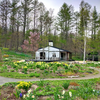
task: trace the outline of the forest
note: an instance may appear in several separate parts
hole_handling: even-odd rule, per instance
[[[43,3],[44,2],[40,2],[37,0],[0,0],[0,47],[7,48],[9,48],[9,50],[20,51],[22,51],[22,46],[24,42],[24,40],[29,40],[30,34],[30,32],[36,33],[40,33],[39,34],[40,39],[38,43],[39,44],[38,48],[44,47],[48,45],[48,41],[51,40],[53,41],[55,47],[56,47],[68,50],[72,52],[73,58],[82,59],[83,59],[84,52],[84,48],[85,48],[86,54],[86,59],[88,59],[88,54],[96,55],[94,54],[98,53],[99,55],[100,51],[100,12],[97,11],[96,6],[92,6],[87,2],[86,2],[83,0],[80,3],[79,7],[79,11],[74,11],[74,6],[72,5],[68,5],[67,3],[63,3],[63,4],[60,8],[58,13],[55,17],[53,13],[54,11],[51,7],[48,11],[47,9]],[[93,56],[93,58],[92,61],[94,58]]]

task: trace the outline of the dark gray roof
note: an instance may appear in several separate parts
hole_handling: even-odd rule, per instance
[[[59,47],[49,46],[60,50],[61,50],[71,53],[73,53],[69,51],[64,49],[58,48]],[[41,49],[43,48],[38,48]]]
[[[60,50],[61,50],[71,53],[73,53],[67,50],[56,47],[52,46],[49,46]]]

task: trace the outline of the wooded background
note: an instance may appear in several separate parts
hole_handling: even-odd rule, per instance
[[[95,5],[93,8],[89,3],[88,3],[82,0],[80,3],[79,8],[79,12],[75,12],[74,9],[73,5],[68,5],[67,3],[63,3],[63,4],[59,10],[59,11],[56,17],[53,14],[53,10],[51,7],[48,11],[45,6],[45,5],[37,0],[0,0],[0,47],[10,48],[8,49],[13,50],[19,51],[21,50],[21,46],[26,38],[27,41],[29,36],[30,31],[40,33],[40,38],[39,47],[44,47],[48,45],[48,41],[51,40],[53,41],[55,47],[57,47],[71,51],[73,53],[73,57],[77,57],[83,59],[84,45],[84,38],[86,38],[86,54],[90,53],[90,52],[94,53],[96,52],[100,53],[100,12],[97,12]]]

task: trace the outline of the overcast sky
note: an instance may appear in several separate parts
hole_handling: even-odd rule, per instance
[[[43,2],[45,6],[48,10],[50,8],[54,9],[54,15],[58,15],[56,14],[58,13],[60,8],[63,4],[64,2],[68,4],[69,5],[70,5],[74,6],[74,10],[77,11],[79,11],[79,6],[82,0],[39,0],[39,2]],[[96,7],[98,12],[100,13],[100,0],[84,0],[84,1],[89,3],[92,7],[92,9],[95,5]]]

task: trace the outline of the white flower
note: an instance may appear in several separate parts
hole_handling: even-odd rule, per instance
[[[61,96],[61,98],[64,98],[64,96]]]
[[[95,90],[92,91],[95,92]]]
[[[32,91],[31,88],[30,90],[28,90],[29,95]]]
[[[24,94],[23,97],[24,98],[27,96]]]
[[[58,94],[59,99],[60,97],[60,95]]]
[[[72,92],[69,92],[69,96],[72,97]]]
[[[27,94],[27,97],[29,97],[29,94]]]
[[[64,95],[65,94],[65,90],[63,90],[62,94]]]
[[[25,62],[25,60],[20,60],[19,63],[21,62]]]

